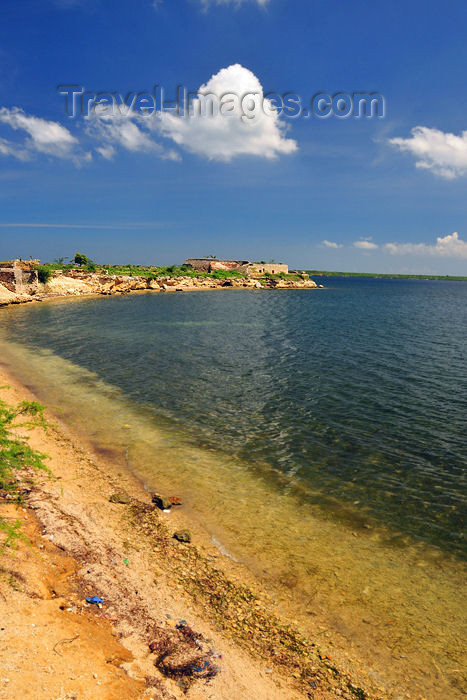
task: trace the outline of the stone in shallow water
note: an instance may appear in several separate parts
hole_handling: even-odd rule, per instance
[[[191,535],[189,531],[187,530],[179,530],[181,531],[176,531],[173,535],[174,538],[180,542],[188,543],[191,542]]]
[[[131,499],[128,494],[124,491],[119,491],[114,493],[110,496],[109,501],[113,503],[125,504],[129,504],[131,501]]]
[[[154,494],[152,497],[152,501],[159,509],[164,510],[170,510],[172,504],[170,499],[162,496],[158,494]]]

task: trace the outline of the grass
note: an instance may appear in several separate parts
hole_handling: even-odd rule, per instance
[[[16,428],[39,426],[45,427],[44,407],[36,401],[23,401],[14,407],[0,399],[0,498],[7,498],[9,502],[20,503],[22,499],[18,477],[20,471],[26,469],[49,471],[44,462],[46,456],[32,449],[25,438],[18,436],[15,432]],[[0,516],[0,531],[5,534],[0,549],[0,554],[8,547],[12,546],[17,539],[21,537],[20,521],[12,523]]]
[[[55,270],[60,270],[67,272],[73,269],[78,269],[86,272],[99,272],[110,275],[118,275],[134,277],[143,277],[149,279],[156,279],[164,277],[181,277],[223,279],[232,278],[240,278],[245,276],[234,270],[216,270],[210,273],[206,272],[196,271],[192,267],[185,265],[155,266],[129,265],[99,265],[91,262],[81,268],[73,264],[46,263],[37,267],[39,278],[47,276],[47,281]]]
[[[239,278],[244,276],[235,270],[216,270],[212,272],[203,272],[195,270],[191,267],[186,265],[156,266],[149,267],[130,265],[124,266],[103,266],[107,274],[114,275],[119,275],[138,276],[153,279],[164,277],[174,277],[211,278],[216,279]]]

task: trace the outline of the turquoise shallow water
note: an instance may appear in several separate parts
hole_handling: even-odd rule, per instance
[[[465,363],[467,316],[467,284],[435,281],[405,281],[329,278],[326,290],[314,293],[299,291],[254,292],[234,291],[168,295],[147,295],[87,300],[77,304],[48,304],[0,316],[0,328],[11,341],[45,349],[97,374],[99,378],[116,387],[141,410],[163,426],[177,428],[191,443],[237,457],[254,472],[278,482],[283,489],[300,487],[301,498],[319,504],[337,517],[379,521],[392,529],[461,554],[465,553],[463,534],[464,473],[466,462],[467,371]]]

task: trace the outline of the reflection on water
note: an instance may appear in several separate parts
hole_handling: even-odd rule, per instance
[[[316,294],[287,292],[258,293],[228,292],[171,296],[144,295],[122,299],[86,300],[15,309],[1,315],[0,330],[7,338],[2,358],[80,429],[102,448],[111,448],[151,485],[179,492],[195,516],[226,549],[264,578],[310,630],[322,619],[367,654],[372,648],[374,670],[390,665],[392,678],[405,686],[404,675],[411,675],[413,688],[426,695],[431,687],[455,697],[459,689],[462,564],[446,551],[461,553],[460,522],[464,403],[461,387],[462,317],[467,307],[458,303],[467,286],[441,285],[438,290],[418,285],[345,285]]]

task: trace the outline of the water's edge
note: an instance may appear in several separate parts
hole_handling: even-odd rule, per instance
[[[251,474],[240,461],[184,443],[181,435],[159,426],[133,408],[118,389],[105,383],[96,375],[47,351],[32,349],[2,339],[2,359],[9,370],[100,450],[110,451],[152,488],[179,493],[192,514],[226,550],[269,584],[271,590],[309,630],[314,628],[314,617],[327,620],[330,628],[353,640],[364,657],[373,658],[375,671],[397,658],[401,674],[408,667],[425,669],[416,683],[427,693],[427,673],[429,686],[441,682],[429,659],[436,658],[443,668],[459,668],[462,606],[458,593],[463,577],[463,567],[456,558],[444,556],[440,550],[406,540],[402,546],[391,547],[387,540],[387,533],[377,528],[352,530],[333,520],[324,518],[320,509],[302,501],[293,493],[281,493],[265,480]],[[380,658],[376,660],[372,652],[376,647]],[[452,682],[457,681],[458,675],[452,673]],[[449,684],[450,692],[455,693],[455,686]]]

